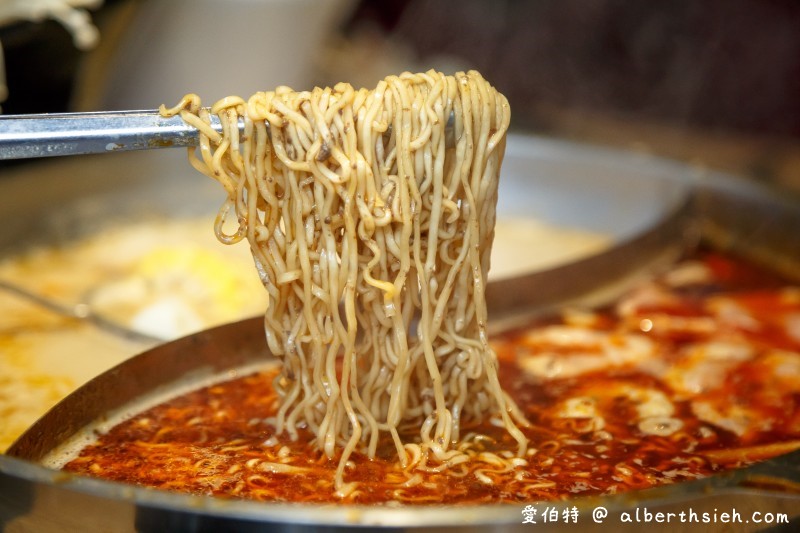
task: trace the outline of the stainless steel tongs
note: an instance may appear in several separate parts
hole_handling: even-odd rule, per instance
[[[199,140],[198,130],[187,124],[178,116],[167,118],[161,116],[157,110],[140,110],[136,111],[121,111],[18,115],[0,115],[0,160],[34,158],[162,148],[197,146]],[[455,116],[451,113],[446,124],[445,141],[448,147],[455,147]],[[220,133],[222,129],[218,116],[211,114],[209,124]],[[239,126],[240,130],[245,126],[240,118]]]
[[[17,115],[0,115],[0,160],[33,158],[173,147],[197,146],[199,137],[197,129],[188,125],[178,116],[167,118],[161,116],[157,110]],[[211,124],[216,130],[222,131],[218,117],[211,115]]]

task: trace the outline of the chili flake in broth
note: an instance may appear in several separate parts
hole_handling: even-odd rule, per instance
[[[396,461],[393,445],[387,441],[374,461],[355,453],[349,461],[345,479],[359,485],[344,501],[363,504],[524,502],[616,493],[685,481],[744,466],[800,448],[800,289],[737,258],[706,251],[685,260],[660,277],[641,283],[609,308],[601,310],[566,310],[560,315],[493,339],[500,364],[501,383],[532,424],[523,430],[530,441],[528,456],[509,461],[516,446],[504,430],[488,421],[462,430],[462,440],[470,446],[472,461],[439,471],[433,464],[404,469]],[[71,472],[180,492],[273,501],[324,502],[336,500],[333,481],[339,457],[328,458],[316,448],[311,431],[303,431],[296,442],[274,433],[269,420],[278,406],[271,383],[278,371],[270,367],[261,372],[197,390],[156,406],[114,427],[64,467]]]

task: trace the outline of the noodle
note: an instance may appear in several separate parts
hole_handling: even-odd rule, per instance
[[[341,496],[356,488],[344,483],[344,470],[354,450],[375,458],[381,435],[389,435],[401,466],[440,469],[461,464],[475,454],[460,446],[460,425],[493,418],[513,436],[520,457],[525,455],[527,440],[516,424],[525,424],[524,418],[499,386],[496,356],[488,345],[484,291],[495,218],[497,183],[510,115],[507,100],[474,71],[451,76],[430,72],[387,77],[371,91],[344,84],[297,93],[285,87],[253,95],[248,101],[229,96],[205,110],[196,95],[188,95],[173,109],[160,108],[163,115],[178,115],[201,131],[199,149],[189,151],[192,166],[219,182],[228,194],[215,223],[216,236],[227,245],[246,239],[270,301],[264,318],[267,345],[284,364],[274,384],[281,403],[274,421],[277,431],[297,439],[300,426],[316,434],[316,445],[329,457],[342,452],[334,482]],[[409,457],[404,428],[417,428],[419,445]],[[210,127],[210,113],[220,116],[221,135]],[[235,214],[238,229],[226,234],[227,221]]]

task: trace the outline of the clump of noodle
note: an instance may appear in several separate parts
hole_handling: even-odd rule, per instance
[[[524,456],[527,440],[514,423],[525,422],[499,385],[496,358],[487,341],[484,291],[494,227],[497,183],[510,115],[507,100],[475,71],[451,76],[431,72],[387,77],[371,91],[344,84],[297,93],[285,87],[253,95],[247,102],[235,96],[218,101],[210,110],[222,122],[221,134],[210,127],[210,115],[195,95],[187,95],[175,108],[160,110],[165,115],[178,114],[200,130],[200,148],[189,155],[194,167],[218,181],[228,194],[214,229],[225,244],[247,239],[270,301],[264,322],[268,347],[284,364],[275,385],[282,402],[275,420],[276,430],[297,438],[298,427],[306,427],[317,436],[317,445],[330,457],[342,450],[335,485],[342,496],[355,488],[343,482],[349,456],[356,448],[373,458],[381,435],[390,434],[403,468],[434,463],[445,468],[463,463],[475,454],[458,445],[461,424],[493,417],[518,441],[517,455]],[[400,433],[407,427],[419,427],[419,441],[407,448]],[[222,229],[233,212],[239,229],[228,235]],[[456,136],[448,142],[448,129]]]

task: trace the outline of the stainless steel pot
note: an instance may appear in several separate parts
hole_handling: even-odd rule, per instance
[[[410,530],[507,531],[537,529],[642,529],[651,525],[635,521],[636,512],[715,513],[735,508],[744,517],[751,512],[782,513],[800,520],[800,453],[791,454],[752,467],[693,482],[620,495],[536,504],[538,524],[525,524],[522,506],[430,507],[401,508],[270,504],[167,493],[56,472],[37,465],[36,460],[90,422],[144,394],[190,379],[195,379],[268,359],[259,318],[206,331],[150,350],[101,375],[62,402],[36,424],[0,460],[0,525],[9,531],[81,530],[276,531],[347,530],[353,527]],[[534,214],[551,221],[605,230],[615,236],[617,244],[605,253],[540,273],[491,284],[490,303],[492,316],[510,319],[574,298],[606,298],[641,268],[652,268],[704,237],[719,246],[732,248],[800,277],[800,202],[725,176],[699,172],[682,165],[648,157],[526,137],[514,137],[509,141],[499,208],[502,214]],[[40,179],[26,170],[9,181],[21,193],[39,185],[14,215],[22,228],[40,233],[49,226],[41,212],[55,205],[55,197],[82,207],[85,217],[64,206],[60,217],[78,221],[70,225],[78,234],[113,212],[136,216],[140,205],[169,212],[176,200],[199,207],[205,202],[202,179],[183,171],[167,176],[156,165],[130,155],[131,166],[109,174],[97,166],[119,164],[120,160],[90,158],[91,165],[75,160],[52,163],[59,174]],[[60,183],[69,186],[85,181],[72,195],[48,189]],[[578,511],[578,525],[561,520],[561,511],[574,508]],[[702,525],[709,529],[727,529],[731,524],[719,522]],[[543,523],[541,517],[557,509],[557,521]],[[736,524],[743,530],[760,530],[764,524]],[[14,245],[8,238],[0,248]],[[146,176],[139,183],[131,175]],[[634,522],[623,522],[627,512]]]

